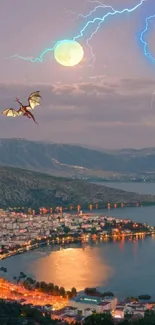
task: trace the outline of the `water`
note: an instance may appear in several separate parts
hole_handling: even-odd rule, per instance
[[[95,184],[107,186],[113,188],[123,190],[130,192],[135,192],[141,194],[150,194],[155,195],[155,183],[151,183],[139,182],[134,183],[132,182],[123,183],[115,182],[99,182]]]
[[[153,287],[155,270],[155,236],[145,238],[135,242],[127,240],[116,242],[108,242],[104,243],[100,242],[93,245],[84,245],[83,247],[74,245],[64,250],[58,250],[55,248],[47,247],[21,255],[15,256],[7,260],[1,261],[0,264],[8,268],[10,280],[14,275],[18,275],[21,270],[40,281],[51,282],[70,290],[74,285],[79,291],[87,287],[98,287],[102,290],[109,290],[115,293],[120,299],[129,296],[144,294],[150,294],[155,301],[155,287]],[[135,221],[144,222],[155,226],[155,207],[150,207],[114,209],[110,211],[104,210],[102,213],[119,217],[123,219],[128,218]],[[135,183],[107,183],[103,185],[148,194],[155,194],[155,184]]]

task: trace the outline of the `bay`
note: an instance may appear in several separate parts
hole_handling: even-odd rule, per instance
[[[117,189],[124,190],[130,192],[135,192],[141,194],[150,194],[155,195],[155,183],[135,182],[121,182],[123,183],[117,182],[95,182],[96,184],[105,186]]]
[[[25,254],[12,257],[6,260],[1,261],[0,265],[8,268],[10,280],[15,275],[19,275],[20,270],[40,281],[51,282],[70,290],[74,285],[79,291],[87,287],[97,287],[104,291],[110,290],[116,294],[121,299],[131,295],[150,294],[155,301],[154,273],[155,275],[155,236],[134,241],[124,240],[112,242],[99,242],[92,245],[73,245],[63,250],[59,250],[55,247],[51,248],[50,246],[34,251]],[[124,219],[128,218],[135,221],[144,222],[155,226],[155,207],[126,208],[120,208],[109,210],[95,211],[96,214],[112,215]],[[104,183],[104,185],[129,191],[130,185],[130,191],[148,194],[155,194],[155,184],[151,183]]]

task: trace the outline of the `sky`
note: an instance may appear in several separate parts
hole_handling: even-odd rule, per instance
[[[91,60],[91,52],[86,42],[87,38],[97,26],[93,24],[87,29],[83,37],[78,39],[79,43],[83,46],[85,54],[83,61],[77,66],[70,68],[61,66],[56,62],[52,51],[47,53],[43,62],[32,63],[28,61],[10,57],[16,54],[23,56],[37,58],[44,49],[54,46],[57,41],[74,38],[88,21],[82,17],[76,18],[80,13],[85,15],[97,5],[83,0],[28,0],[24,1],[18,0],[6,0],[0,2],[0,42],[1,46],[0,59],[0,112],[9,107],[18,108],[18,104],[14,100],[17,96],[25,104],[30,93],[39,89],[43,98],[41,106],[36,108],[34,112],[35,117],[39,124],[38,126],[25,117],[10,118],[2,115],[0,117],[0,138],[23,138],[42,141],[81,144],[87,146],[110,149],[119,148],[138,148],[155,146],[155,101],[151,108],[152,95],[155,90],[155,65],[145,57],[139,38],[141,32],[145,27],[145,20],[147,16],[155,14],[155,0],[146,0],[142,6],[131,14],[127,13],[110,17],[101,25],[99,30],[92,38],[90,42],[95,58],[94,64]],[[155,19],[151,20],[146,38],[151,53],[155,58]],[[106,4],[111,5],[118,10],[136,5],[140,0],[107,0]],[[105,8],[100,8],[91,18],[103,16],[107,12]]]

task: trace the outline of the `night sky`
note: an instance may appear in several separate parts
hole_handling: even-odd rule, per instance
[[[5,59],[15,54],[30,57],[38,57],[45,48],[52,47],[58,40],[71,39],[76,36],[87,21],[81,18],[75,21],[75,15],[69,12],[87,14],[96,4],[87,3],[83,0],[28,0],[24,1],[18,0],[6,0],[0,2],[0,43],[1,47],[0,58],[0,110],[11,107],[18,108],[15,97],[19,97],[24,104],[30,93],[39,89],[43,98],[41,107],[35,108],[34,115],[40,126],[35,125],[32,120],[23,117],[15,118],[8,118],[0,115],[0,137],[13,137],[64,143],[74,143],[96,147],[109,148],[135,147],[135,148],[155,146],[155,103],[151,109],[151,102],[152,94],[155,89],[155,64],[151,63],[144,55],[142,46],[139,40],[139,34],[145,27],[145,20],[147,16],[155,14],[155,0],[146,0],[141,7],[131,14],[127,13],[110,17],[102,24],[98,32],[92,39],[90,43],[96,58],[94,65],[90,65],[90,51],[86,44],[86,40],[97,25],[92,25],[86,32],[84,37],[78,40],[83,46],[85,53],[84,60],[77,67],[67,68],[60,65],[54,60],[53,52],[49,52],[44,58],[44,63],[33,63],[13,58]],[[139,0],[107,0],[106,3],[119,10],[128,7],[132,7],[137,4]],[[149,31],[146,36],[151,53],[155,58],[155,18],[149,26]],[[106,9],[100,9],[92,17],[105,15]]]

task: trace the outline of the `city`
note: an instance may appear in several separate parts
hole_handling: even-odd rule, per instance
[[[83,242],[92,239],[100,238],[100,240],[116,239],[137,237],[141,237],[155,234],[155,228],[146,224],[138,223],[127,220],[101,215],[97,215],[93,213],[85,214],[79,213],[81,214],[56,213],[36,214],[38,215],[30,214],[26,214],[0,210],[0,211],[0,224],[1,222],[0,239],[1,246],[0,255],[0,259],[3,259],[12,255],[18,254],[41,246],[46,244],[60,244],[78,242]]]
[[[128,319],[132,321],[139,319],[144,318],[146,312],[150,311],[151,312],[155,312],[155,302],[143,302],[142,299],[146,299],[145,295],[138,298],[135,297],[127,298],[126,301],[119,302],[117,298],[113,294],[108,292],[103,294],[99,292],[94,288],[87,288],[82,292],[77,293],[76,296],[70,299],[64,298],[60,296],[53,296],[52,293],[47,295],[39,290],[27,290],[23,287],[22,283],[17,286],[1,278],[0,283],[0,299],[4,299],[6,303],[13,304],[14,302],[18,303],[22,305],[26,305],[30,308],[39,310],[43,315],[45,312],[49,314],[51,318],[67,322],[68,323],[74,323],[78,322],[83,323],[85,319],[89,316],[96,314],[101,314],[106,313],[110,314],[114,320],[120,321],[124,319]]]
[[[0,140],[0,325],[155,325],[155,136],[155,0],[32,0],[0,1],[0,42],[1,46],[0,59]]]
[[[105,241],[110,240],[120,240],[127,238],[130,240],[139,240],[147,235],[155,235],[155,227],[125,219],[116,218],[112,216],[98,215],[95,213],[82,214],[84,213],[74,214],[62,213],[28,214],[7,211],[0,209],[0,220],[1,224],[0,239],[1,244],[0,259],[2,260],[17,254],[21,254],[45,245],[57,245],[61,248],[65,248],[65,244],[71,244],[78,241],[82,243],[97,239]],[[94,289],[86,289],[82,292],[75,292],[72,296],[72,291],[65,291],[64,287],[56,290],[53,284],[39,283],[20,272],[20,277],[14,277],[12,284],[6,279],[9,272],[5,267],[0,267],[1,276],[0,283],[0,299],[5,299],[6,303],[11,303],[16,302],[22,305],[26,305],[30,308],[35,308],[41,312],[50,314],[52,319],[64,321],[68,323],[84,322],[87,317],[94,314],[110,313],[114,320],[122,320],[126,317],[132,319],[144,317],[146,311],[151,310],[153,313],[155,309],[155,303],[148,301],[144,302],[136,297],[128,298],[123,301],[119,301],[110,291],[103,294]]]

